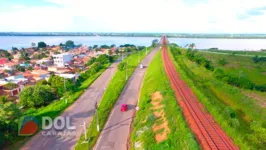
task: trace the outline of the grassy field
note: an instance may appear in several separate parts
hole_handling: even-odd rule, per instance
[[[160,150],[164,149],[167,150],[186,149],[200,149],[193,135],[187,125],[182,115],[182,110],[178,105],[174,95],[175,95],[171,87],[165,72],[163,68],[163,63],[161,57],[161,51],[159,51],[151,63],[145,75],[143,86],[141,90],[139,105],[139,109],[136,114],[136,118],[134,120],[134,128],[131,134],[131,149],[139,150],[144,149]],[[154,109],[154,100],[152,95],[159,92],[163,98],[159,102],[159,109]],[[156,136],[164,134],[166,135],[165,140],[158,142]],[[155,131],[154,129],[161,125],[165,127],[160,129]],[[162,116],[156,116],[157,112],[165,114]]]
[[[225,55],[217,53],[211,53],[203,52],[199,51],[201,55],[208,59],[212,61],[212,65],[215,67],[220,67],[225,69],[225,71],[230,72],[234,72],[234,73],[246,75],[251,81],[259,85],[266,84],[266,63],[254,63],[252,59],[252,57],[243,56],[235,55]],[[220,60],[222,59],[226,60],[227,64],[223,65],[219,64],[219,60]]]
[[[266,51],[239,51],[223,50],[203,50],[207,52],[219,53],[223,54],[236,55],[251,56],[256,56],[254,55],[262,56],[266,56]]]
[[[126,70],[117,70],[113,78],[109,84],[108,87],[105,92],[98,109],[100,130],[101,128],[102,130],[114,105],[119,96],[127,82],[126,77]],[[85,143],[81,143],[85,140],[84,136],[81,137],[76,146],[75,149],[78,150],[92,149],[96,142],[99,136],[100,132],[97,131],[96,117],[95,119],[95,116],[89,127],[87,131],[87,137],[91,139]],[[128,75],[128,80],[132,74],[139,63],[138,59],[140,55],[140,60],[142,60],[146,55],[145,50],[141,50],[140,54],[136,53],[134,53],[129,56],[125,59],[122,61],[127,62],[128,62],[128,67],[127,71]]]
[[[230,85],[217,79],[213,76],[213,72],[189,60],[184,54],[178,55],[173,56],[173,50],[172,53],[172,58],[175,62],[176,67],[183,80],[185,80],[201,102],[229,136],[233,139],[236,144],[242,149],[266,149],[266,137],[265,139],[266,131],[265,127],[266,123],[266,110],[262,107],[253,99],[243,94],[243,90],[236,87]],[[241,62],[244,60],[238,60],[238,56],[233,58],[227,59],[236,62],[240,65],[245,65],[245,62]],[[209,54],[204,56],[213,60],[213,61],[222,56],[217,56],[217,54]],[[215,61],[213,65],[217,64]],[[245,59],[247,58],[239,57]]]

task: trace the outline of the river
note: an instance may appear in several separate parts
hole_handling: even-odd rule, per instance
[[[151,45],[151,41],[156,38],[152,37],[106,37],[84,36],[0,36],[0,49],[5,49],[7,50],[13,47],[21,48],[22,47],[26,48],[31,46],[31,42],[38,43],[39,41],[43,41],[50,45],[57,45],[66,41],[71,40],[75,42],[75,44],[81,44],[89,46],[106,44],[109,45],[114,44],[118,46],[122,44],[132,44],[136,45],[147,46]],[[177,44],[181,46],[184,46],[191,43],[195,43],[198,49],[208,49],[213,47],[226,50],[255,50],[266,49],[266,39],[213,39],[191,38],[168,38],[169,41]]]

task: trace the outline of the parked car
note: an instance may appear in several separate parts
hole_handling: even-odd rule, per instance
[[[122,104],[120,108],[120,111],[123,112],[127,111],[127,104]]]

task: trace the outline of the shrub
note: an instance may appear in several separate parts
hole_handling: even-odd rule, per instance
[[[7,102],[8,101],[8,97],[6,96],[0,96],[0,104],[3,104]]]
[[[37,82],[36,85],[47,85],[49,83],[45,80],[41,80]]]
[[[5,90],[6,89],[7,90],[11,90],[18,87],[18,85],[10,82],[8,83],[3,86]]]
[[[92,64],[97,60],[95,59],[97,58],[93,57],[87,62],[86,66],[90,66]]]
[[[100,55],[96,60],[95,62],[99,62],[100,63],[105,64],[109,63],[109,59],[107,55],[103,54],[105,55]]]
[[[52,91],[55,91],[59,97],[63,96],[64,92],[73,90],[75,89],[74,86],[75,86],[73,82],[71,80],[67,79],[65,79],[62,77],[54,75],[51,75],[48,81],[49,85],[51,85],[51,86],[54,90]]]
[[[266,57],[260,57],[256,55],[256,56],[252,58],[253,62],[256,63],[262,62],[266,62]]]
[[[38,48],[45,48],[47,45],[45,42],[38,42]]]
[[[48,104],[52,101],[56,99],[55,93],[53,92],[52,88],[48,85],[36,85],[34,86],[29,86],[24,89],[23,90],[19,95],[20,99],[20,103],[22,106],[29,107],[39,107]]]
[[[118,69],[121,71],[125,70],[126,68],[127,63],[126,62],[122,62],[118,65]]]
[[[197,50],[194,50],[188,49],[186,53],[186,56],[192,61],[193,61],[209,70],[213,71],[214,69],[215,68],[211,65],[211,61],[206,59],[197,53]]]
[[[240,124],[237,118],[234,118],[230,119],[230,126],[234,128],[238,128],[240,125]]]
[[[223,66],[224,66],[229,63],[226,61],[227,60],[223,58],[219,60],[219,64]]]
[[[13,102],[8,102],[4,104],[0,104],[0,148],[8,141],[12,141],[15,136],[17,136],[17,125],[19,117],[21,117],[21,112],[17,105],[12,103]]]
[[[250,140],[257,144],[257,146],[261,148],[262,150],[264,146],[265,148],[266,142],[266,128],[262,127],[262,124],[259,122],[254,121],[252,122],[251,122],[250,126],[251,130],[252,128],[253,134],[250,134],[248,137]]]
[[[225,77],[225,73],[224,69],[220,68],[216,68],[215,70],[214,68],[214,72],[213,70],[214,75],[216,78],[221,79]]]

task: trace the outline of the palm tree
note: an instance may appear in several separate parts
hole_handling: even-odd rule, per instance
[[[188,45],[189,48],[194,49],[196,48],[196,45],[193,43],[192,43]]]

